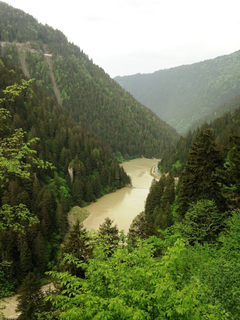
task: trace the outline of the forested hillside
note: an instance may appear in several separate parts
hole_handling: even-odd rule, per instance
[[[80,123],[96,137],[108,144],[116,152],[120,152],[124,157],[133,156],[160,157],[169,144],[175,143],[178,135],[175,130],[161,120],[152,112],[135,100],[130,94],[126,92],[99,67],[95,65],[78,47],[68,42],[66,37],[58,30],[38,23],[33,17],[11,7],[0,1],[0,34],[1,54],[9,61],[22,68],[26,76],[36,79],[36,84],[42,87],[51,96],[55,95],[60,103],[68,110],[75,121]]]
[[[187,161],[188,154],[190,150],[191,145],[196,142],[197,137],[200,131],[212,128],[214,133],[214,140],[219,148],[221,145],[222,153],[226,155],[226,150],[230,147],[231,143],[228,138],[230,134],[240,136],[240,98],[239,96],[229,101],[225,104],[221,106],[222,110],[234,110],[236,111],[226,113],[220,117],[214,120],[209,123],[206,122],[196,129],[192,131],[190,130],[186,136],[182,136],[178,141],[175,147],[171,146],[167,149],[159,165],[161,171],[165,173],[169,172],[178,177],[184,168]]]
[[[105,194],[120,188],[130,183],[130,179],[113,155],[111,149],[101,141],[97,140],[74,120],[67,109],[58,104],[54,98],[50,98],[36,85],[35,81],[26,79],[19,68],[10,65],[8,61],[3,59],[0,63],[0,111],[1,115],[0,148],[0,296],[7,294],[25,278],[29,271],[33,271],[42,276],[45,271],[53,266],[56,262],[59,246],[68,229],[68,222],[67,215],[72,205],[84,206]]]
[[[190,65],[185,65],[178,67],[157,71],[151,74],[138,74],[130,76],[116,77],[115,80],[119,83],[139,101],[153,111],[162,119],[175,128],[178,132],[183,133],[187,132],[191,125],[197,121],[207,119],[209,114],[214,111],[211,117],[213,119],[222,114],[214,110],[216,108],[239,95],[240,73],[240,50],[232,54],[201,62]]]

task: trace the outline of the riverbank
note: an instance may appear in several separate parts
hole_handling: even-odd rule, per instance
[[[0,299],[0,320],[11,319],[16,319],[19,317],[20,313],[18,313],[14,310],[17,308],[17,299],[18,295],[16,293],[16,295],[9,297],[5,297],[7,298]],[[53,284],[51,283],[46,285],[45,285],[41,287],[42,292],[44,292],[51,291],[55,289]],[[5,307],[5,309],[1,310],[2,307]],[[3,317],[1,319],[1,317],[3,313]]]
[[[161,176],[160,172],[158,170],[158,163],[156,164],[151,168],[151,173],[150,171],[151,177],[152,175],[155,179],[159,180]]]
[[[130,226],[135,217],[144,210],[146,198],[153,179],[153,174],[151,176],[152,168],[156,166],[159,160],[157,159],[138,158],[125,162],[121,165],[130,177],[132,182],[132,188],[123,188],[113,193],[106,195],[88,206],[83,208],[90,212],[89,216],[83,223],[87,230],[98,230],[99,225],[103,223],[105,218],[109,217],[117,225],[119,230],[124,230],[125,234],[127,234]],[[155,178],[159,180],[159,177]]]

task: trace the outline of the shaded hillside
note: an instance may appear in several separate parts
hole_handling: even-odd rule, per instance
[[[54,98],[50,98],[31,80],[27,82],[20,69],[16,68],[5,60],[0,60],[0,167],[0,284],[4,274],[10,286],[19,285],[29,271],[35,270],[38,274],[42,274],[56,263],[58,247],[63,239],[68,229],[67,215],[72,205],[84,206],[105,194],[116,190],[130,183],[130,179],[113,155],[111,149],[102,142],[96,139],[87,131],[74,121],[67,109],[58,104]],[[26,213],[34,218],[35,224],[27,226],[27,221],[23,221]],[[51,166],[41,166],[31,158],[38,158],[40,163],[51,163]],[[25,233],[16,229],[19,224],[27,228]],[[3,267],[11,261],[8,268]],[[20,211],[20,222],[17,218]],[[0,298],[2,293],[0,285]]]
[[[68,109],[75,121],[80,122],[95,136],[110,145],[114,152],[120,151],[123,155],[154,157],[160,157],[168,146],[176,142],[177,136],[176,131],[159,118],[152,112],[135,100],[130,94],[126,92],[100,68],[94,64],[79,48],[68,42],[66,37],[61,32],[50,27],[41,25],[32,17],[1,2],[0,9],[1,32],[0,36],[1,46],[1,54],[13,63],[22,67],[26,75],[36,79],[36,83],[44,88],[49,95],[57,95],[59,103],[61,101],[63,106]]]
[[[162,119],[175,128],[180,132],[186,132],[192,123],[206,116],[220,105],[235,97],[239,94],[240,74],[240,50],[232,54],[201,62],[190,65],[184,65],[179,67],[157,71],[151,74],[138,74],[130,76],[120,77],[116,77],[115,80],[122,85],[123,88],[132,93],[134,97],[153,111]]]
[[[204,117],[201,118],[192,124],[191,129],[191,130],[195,130],[196,128],[201,126],[202,124],[206,122],[208,123],[214,120],[215,119],[220,117],[226,113],[232,112],[240,106],[240,95],[237,95],[235,98],[231,99],[225,103],[222,104],[216,108],[212,110],[209,114]]]
[[[235,109],[232,113],[230,112],[223,114],[221,117],[217,118],[209,123],[206,122],[196,129],[192,131],[190,130],[186,136],[179,139],[175,147],[172,146],[167,149],[160,163],[161,168],[163,172],[167,172],[171,171],[175,175],[179,175],[183,169],[186,163],[191,146],[195,143],[200,131],[212,128],[214,135],[214,139],[218,147],[222,149],[222,153],[226,154],[226,151],[231,145],[229,138],[230,135],[235,135],[240,136],[240,96],[233,99],[222,105],[219,112],[225,110],[231,110]]]

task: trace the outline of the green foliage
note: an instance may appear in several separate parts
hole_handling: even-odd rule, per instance
[[[78,268],[74,262],[72,262],[72,259],[76,259],[84,262],[91,257],[91,249],[88,242],[89,242],[90,238],[85,228],[83,228],[83,224],[80,224],[78,220],[73,226],[69,233],[68,240],[63,243],[61,250],[61,269],[64,271],[68,271],[71,275],[75,275],[79,277],[84,277],[85,273],[84,268]]]
[[[22,92],[27,90],[28,88],[28,94],[29,94],[33,93],[31,89],[29,89],[30,86],[34,79],[30,79],[27,81],[23,79],[21,80],[21,84],[16,84],[6,87],[7,88],[3,90],[3,92],[5,96],[4,98],[0,100],[0,102],[7,101],[9,101],[14,102],[16,99]]]
[[[13,174],[21,178],[30,179],[30,172],[31,164],[37,165],[39,169],[40,168],[46,168],[47,166],[51,166],[49,162],[44,163],[41,159],[36,159],[36,150],[32,150],[30,146],[38,141],[37,137],[32,139],[26,143],[24,141],[24,131],[20,128],[14,131],[14,133],[0,140],[0,180],[9,182],[8,174]],[[26,81],[22,79],[22,84],[16,84],[9,86],[3,91],[4,95],[4,98],[0,100],[1,103],[6,102],[14,102],[17,97],[25,90],[30,86],[32,80]],[[6,120],[10,115],[9,111],[1,107],[0,113],[2,120]]]
[[[31,148],[35,147],[40,140],[35,137],[26,142],[26,135],[20,126],[25,126],[25,122],[19,117],[19,113],[24,112],[27,105],[25,100],[30,100],[35,98],[32,88],[32,80],[27,81],[18,79],[17,83],[11,84],[11,79],[15,82],[17,72],[6,72],[7,63],[2,65],[2,72],[7,74],[3,84],[9,84],[1,92],[1,104],[5,107],[0,110],[2,117],[1,116],[0,163],[0,177],[2,189],[0,203],[0,241],[1,265],[6,265],[11,261],[9,267],[1,270],[1,275],[5,284],[5,292],[0,294],[8,294],[9,289],[23,280],[28,271],[34,269],[33,260],[36,264],[37,270],[43,273],[46,269],[46,256],[36,262],[36,256],[40,257],[35,235],[42,233],[38,230],[42,227],[46,230],[46,225],[43,227],[42,223],[50,222],[49,213],[53,208],[53,203],[48,203],[48,210],[44,209],[43,217],[40,213],[46,202],[40,205],[39,202],[40,185],[36,186],[32,194],[32,182],[34,174],[40,170],[47,170],[51,171],[53,167],[48,161],[44,161],[37,157],[37,151]],[[46,252],[46,241],[42,240],[41,250]],[[17,109],[17,113],[13,112],[14,105]],[[38,250],[33,253],[36,248]]]
[[[225,309],[228,314],[230,319],[239,319],[239,290],[240,286],[239,279],[239,244],[240,246],[239,237],[239,212],[235,212],[231,218],[227,220],[227,226],[223,232],[219,236],[221,246],[210,246],[205,243],[204,246],[200,245],[196,245],[188,249],[188,258],[191,262],[191,267],[194,273],[200,280],[207,291],[205,298],[222,306],[222,309]]]
[[[239,208],[237,211],[233,212],[232,216],[226,221],[226,226],[225,230],[221,233],[219,240],[222,244],[222,248],[221,249],[225,256],[230,260],[236,259],[237,260],[239,259],[240,247],[240,215]]]
[[[5,203],[0,210],[0,232],[3,231],[11,229],[12,231],[17,233],[20,234],[25,234],[28,227],[30,227],[39,222],[37,218],[31,213],[29,211],[25,205],[24,204],[20,204],[17,206],[11,206],[6,204]]]
[[[130,226],[128,234],[128,238],[133,246],[135,246],[137,242],[138,239],[145,239],[149,237],[149,232],[150,234],[151,230],[149,230],[149,224],[146,218],[145,212],[143,211],[134,218]]]
[[[135,249],[129,251],[126,245],[117,246],[110,258],[106,252],[104,242],[100,242],[94,249],[94,257],[86,264],[75,260],[76,266],[86,268],[86,279],[81,279],[66,273],[51,273],[59,282],[63,288],[60,294],[48,297],[60,312],[60,319],[115,319],[119,318],[126,319],[217,319],[227,319],[226,313],[217,305],[212,304],[204,298],[205,288],[197,278],[193,277],[189,270],[190,262],[187,256],[187,250],[182,240],[177,240],[161,259],[153,257],[154,247],[151,242],[139,242]]]
[[[43,305],[43,293],[41,292],[41,288],[39,282],[36,277],[37,276],[33,273],[29,273],[25,279],[20,290],[19,291],[19,295],[17,299],[18,300],[17,311],[21,313],[18,319],[23,320],[33,319],[37,319],[37,314],[41,309],[42,303]]]
[[[60,201],[58,200],[62,197],[66,198],[70,198],[70,192],[71,192],[66,180],[58,176],[57,172],[55,172],[54,175],[54,179],[48,179],[48,188],[49,192],[55,196],[56,201]]]
[[[114,225],[113,227],[113,220],[112,220],[109,218],[105,218],[104,222],[99,226],[99,231],[98,235],[101,239],[105,239],[105,242],[106,250],[108,250],[110,255],[116,246],[118,246],[120,238],[119,235],[119,231],[117,225]]]
[[[7,271],[7,270],[10,266],[10,263],[5,261],[2,263],[0,263],[0,298],[7,297],[13,295],[14,291],[14,286],[8,279],[6,275]],[[1,307],[0,309],[1,311]],[[1,316],[1,312],[0,314]]]
[[[224,229],[225,225],[225,218],[230,214],[226,212],[224,213],[219,212],[218,208],[212,200],[200,200],[195,204],[190,207],[185,215],[183,221],[177,225],[183,237],[187,239],[191,245],[197,242],[202,243],[206,242],[210,243],[215,242],[217,238],[219,233]]]
[[[149,235],[153,234],[153,232],[159,229],[165,230],[165,229],[173,224],[172,206],[175,198],[175,182],[173,176],[170,174],[166,176],[162,175],[159,181],[153,180],[149,193],[147,197],[145,205],[145,209],[146,219],[150,228],[151,224],[153,229],[151,230]]]

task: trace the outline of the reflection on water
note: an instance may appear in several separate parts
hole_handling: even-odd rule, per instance
[[[89,230],[93,229],[97,230],[99,226],[107,216],[115,222],[113,223],[118,225],[119,230],[124,230],[126,234],[134,217],[144,210],[145,201],[153,178],[150,174],[151,168],[157,163],[157,159],[148,159],[142,158],[132,160],[123,164],[122,165],[132,180],[132,184],[133,188],[124,188],[103,197],[96,202],[86,207],[86,208],[90,213],[89,217],[84,222],[84,226]]]

